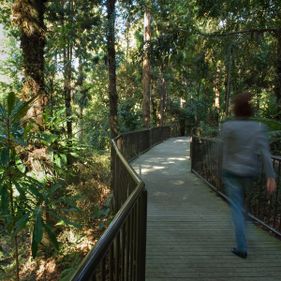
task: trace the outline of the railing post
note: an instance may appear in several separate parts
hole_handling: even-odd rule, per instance
[[[141,197],[140,208],[140,220],[139,224],[140,224],[139,228],[141,231],[139,235],[139,248],[138,246],[139,251],[139,255],[138,260],[139,258],[139,264],[138,266],[139,270],[138,277],[137,281],[144,281],[145,279],[145,272],[146,264],[145,266],[146,260],[146,243],[147,223],[147,192],[148,191],[144,190]]]
[[[153,147],[152,146],[152,139],[153,133],[151,128],[147,130],[150,130],[148,131],[149,139],[149,148]]]
[[[116,154],[112,144],[111,145],[111,183],[112,195],[113,193],[112,200],[112,210],[115,212],[117,208],[117,203],[116,198],[117,194],[116,189]]]
[[[190,146],[190,155],[191,167],[191,171],[192,171],[194,167],[193,168],[194,163],[193,154],[193,147],[194,147],[193,143],[194,139],[192,135],[191,137]]]

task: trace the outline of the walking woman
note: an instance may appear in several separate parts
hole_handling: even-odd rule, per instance
[[[267,179],[266,184],[267,191],[271,193],[275,191],[276,187],[275,175],[272,163],[268,140],[265,126],[255,121],[249,119],[253,114],[253,109],[251,103],[251,95],[247,93],[243,93],[236,96],[233,103],[234,119],[230,121],[226,121],[223,125],[221,134],[223,142],[223,177],[224,183],[230,202],[235,233],[236,242],[236,246],[232,249],[232,253],[242,258],[246,258],[248,249],[247,244],[246,229],[244,211],[244,191],[251,183],[258,174],[259,168],[259,159],[262,159],[265,174]]]

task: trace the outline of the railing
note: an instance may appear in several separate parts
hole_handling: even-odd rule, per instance
[[[116,145],[119,150],[126,160],[130,161],[137,157],[141,153],[143,153],[148,150],[153,146],[170,137],[170,127],[157,127],[159,128],[154,128],[136,131],[125,133],[118,136],[115,140]],[[113,163],[113,183],[112,185],[114,198],[113,201],[114,208],[116,211],[119,210],[133,190],[135,188],[133,183],[131,183],[132,179],[125,178],[123,174],[127,172],[124,170],[120,164],[120,158],[112,155]],[[111,151],[114,153],[114,149]]]
[[[281,193],[280,189],[281,163],[281,157],[274,157],[272,159],[277,176],[277,191],[271,195],[267,194],[265,186],[266,182],[264,174],[260,172],[260,176],[256,179],[251,189],[246,191],[246,203],[250,217],[261,224],[269,230],[281,237]],[[192,171],[206,181],[215,191],[228,200],[228,199],[224,191],[222,180],[222,144],[220,140],[216,139],[193,137],[191,147],[191,160],[192,158],[191,167]]]
[[[127,161],[131,160],[154,145],[166,139],[170,136],[170,131],[169,127],[162,127],[122,134],[112,141],[113,181],[112,181],[114,209],[118,210],[112,222],[97,243],[95,247],[84,259],[71,280],[76,281],[145,281],[145,259],[146,237],[147,199],[147,193],[145,189],[144,184],[131,167]]]
[[[135,158],[135,157],[151,148],[154,145],[170,137],[170,127],[158,127],[156,128],[147,129],[136,131],[130,132],[122,134],[116,138],[116,143],[118,148],[123,155],[127,160],[131,160]]]

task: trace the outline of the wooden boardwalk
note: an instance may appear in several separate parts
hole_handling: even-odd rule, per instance
[[[187,138],[172,138],[161,144],[156,146],[133,162],[133,167],[145,182],[148,193],[148,218],[147,241],[146,281],[181,281],[185,280],[214,281],[281,281],[281,241],[271,236],[266,232],[252,224],[248,224],[249,247],[248,258],[244,260],[234,255],[230,251],[234,244],[232,227],[228,205],[219,197],[203,182],[190,172],[189,145]]]

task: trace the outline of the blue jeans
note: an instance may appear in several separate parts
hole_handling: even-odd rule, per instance
[[[233,223],[234,223],[235,236],[236,240],[236,249],[242,252],[247,252],[246,223],[244,205],[244,194],[245,190],[251,183],[253,179],[252,177],[242,177],[228,172],[224,172],[223,177],[225,188],[230,201],[231,210]]]

